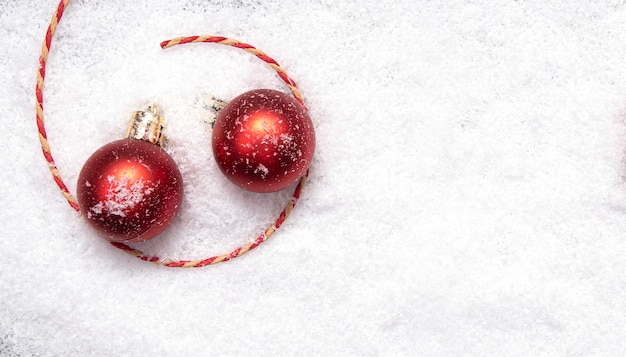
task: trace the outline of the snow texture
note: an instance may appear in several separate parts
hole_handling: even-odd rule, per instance
[[[131,182],[129,178],[125,177],[118,179],[114,176],[107,176],[108,184],[109,182],[106,198],[90,208],[90,212],[86,212],[88,218],[90,214],[102,214],[103,210],[112,215],[116,215],[122,217],[126,217],[126,212],[142,202],[145,195],[150,195],[154,190],[154,184],[149,181],[140,180]]]
[[[288,89],[264,63],[239,49],[198,43],[161,50],[158,43],[177,36],[211,34],[236,38],[264,50],[286,69],[302,90],[316,130],[317,144],[310,180],[294,213],[267,244],[231,262],[194,270],[170,269],[145,263],[119,251],[97,236],[64,201],[48,172],[37,141],[34,91],[40,46],[57,0],[0,1],[0,106],[4,128],[0,133],[0,216],[0,356],[503,356],[617,356],[626,354],[626,40],[626,5],[623,0],[565,1],[462,0],[458,1],[387,0],[370,1],[154,0],[74,1],[66,12],[51,51],[44,96],[48,135],[59,169],[73,192],[82,163],[100,146],[122,137],[131,113],[155,101],[168,119],[168,151],[178,163],[185,181],[185,199],[179,218],[161,237],[138,246],[148,252],[174,258],[202,258],[227,251],[252,239],[274,219],[292,192],[262,195],[241,191],[219,173],[210,151],[210,96],[227,99],[254,88]]]

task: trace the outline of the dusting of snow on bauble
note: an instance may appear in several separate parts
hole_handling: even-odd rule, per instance
[[[287,188],[305,174],[310,164],[315,148],[315,135],[312,122],[305,108],[292,97],[282,92],[268,89],[257,89],[245,93],[235,98],[220,111],[213,129],[212,143],[214,156],[219,168],[229,180],[240,187],[253,192],[274,192]]]
[[[101,234],[111,241],[126,242],[138,242],[153,238],[165,230],[174,219],[181,205],[183,193],[182,177],[172,158],[160,147],[146,141],[131,139],[123,139],[108,144],[99,149],[88,159],[80,173],[77,189],[79,205],[88,222]]]

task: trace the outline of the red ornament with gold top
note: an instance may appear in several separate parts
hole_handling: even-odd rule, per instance
[[[213,129],[212,140],[213,153],[219,167],[229,180],[240,187],[253,192],[273,192],[287,188],[305,174],[313,157],[315,145],[315,135],[312,122],[305,108],[292,97],[282,92],[268,89],[258,89],[247,92],[236,97],[220,110]]]
[[[183,196],[183,182],[179,169],[171,157],[161,147],[164,140],[164,125],[157,106],[153,105],[144,112],[136,112],[132,119],[125,139],[112,142],[98,149],[85,163],[80,173],[77,188],[78,203],[83,214],[92,227],[109,240],[116,242],[138,242],[150,239],[161,233],[172,223],[180,208]]]

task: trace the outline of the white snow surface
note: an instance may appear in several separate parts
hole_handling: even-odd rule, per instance
[[[156,101],[169,121],[167,149],[179,166],[185,182],[184,206],[174,224],[160,237],[136,247],[168,258],[197,259],[223,253],[253,239],[274,220],[293,190],[266,195],[241,191],[220,174],[211,153],[209,97],[228,99],[256,87],[289,91],[269,66],[244,51],[214,44],[192,44],[161,50],[159,42],[179,36],[212,34],[234,38],[258,47],[279,62],[300,86],[315,126],[317,143],[310,179],[293,214],[268,242],[238,259],[202,269],[171,269],[143,262],[116,249],[97,235],[67,204],[51,178],[37,140],[34,92],[40,47],[57,1],[0,1],[0,108],[2,117],[0,169],[0,356],[617,356],[626,354],[626,3],[622,0],[564,1],[461,0],[457,1],[388,0],[371,1],[155,0],[74,1],[65,12],[51,50],[44,93],[46,122],[52,150],[61,174],[73,193],[82,164],[98,147],[122,137],[132,112]]]

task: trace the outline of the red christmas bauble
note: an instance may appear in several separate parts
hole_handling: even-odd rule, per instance
[[[183,195],[183,183],[181,174],[173,160],[161,147],[146,141],[134,139],[122,139],[108,144],[100,148],[88,159],[80,172],[77,189],[79,206],[87,220],[97,231],[111,241],[120,242],[138,242],[150,239],[164,231],[174,219],[181,206]]]
[[[230,181],[247,190],[255,192],[274,192],[284,189],[296,181],[307,171],[313,156],[315,145],[315,135],[312,122],[305,108],[292,97],[282,92],[268,89],[258,89],[241,94],[228,103],[219,113],[213,129],[212,140],[213,153],[219,167]]]

